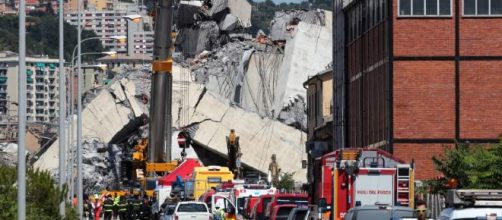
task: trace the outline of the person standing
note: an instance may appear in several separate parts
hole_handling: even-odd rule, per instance
[[[95,200],[94,205],[93,207],[95,216],[94,219],[96,220],[100,220],[102,210],[102,206],[101,197],[100,199],[97,193],[95,196]]]
[[[127,209],[127,202],[124,196],[122,196],[121,198],[120,196],[118,207],[118,213],[120,220],[124,220],[126,219]]]
[[[111,220],[113,215],[113,201],[111,197],[111,195],[107,195],[106,199],[105,200],[103,205],[104,213],[104,219],[107,220]]]
[[[416,206],[415,210],[416,214],[417,220],[426,220],[427,218],[427,208],[426,204],[423,200],[419,200],[415,202]]]

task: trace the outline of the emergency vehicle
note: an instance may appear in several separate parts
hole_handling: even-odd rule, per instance
[[[230,197],[231,201],[237,206],[237,213],[243,215],[245,211],[247,204],[253,202],[250,198],[256,198],[262,196],[260,195],[275,194],[276,192],[276,188],[270,185],[266,184],[245,184],[241,185],[236,185],[232,190]]]
[[[327,154],[317,159],[314,165],[314,181],[311,185],[310,193],[313,201],[319,208],[322,219],[329,219],[332,211],[334,219],[343,219],[348,210],[356,206],[383,204],[391,206],[402,206],[413,207],[414,197],[414,174],[413,165],[406,164],[401,160],[380,149],[373,149],[351,148],[350,149],[338,150]]]
[[[195,167],[193,173],[193,197],[196,201],[198,199],[205,193],[213,187],[215,188],[219,186],[223,183],[233,180],[234,175],[227,167],[213,166],[209,166],[207,167]]]

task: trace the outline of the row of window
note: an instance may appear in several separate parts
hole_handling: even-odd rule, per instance
[[[452,16],[452,0],[398,0],[398,8],[399,16]],[[502,16],[502,0],[463,0],[462,2],[463,16]]]

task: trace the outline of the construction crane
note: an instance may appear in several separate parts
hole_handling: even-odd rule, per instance
[[[175,169],[178,164],[176,161],[171,161],[171,146],[172,124],[171,106],[172,104],[172,50],[173,43],[172,36],[173,10],[173,0],[158,0],[155,5],[154,18],[155,22],[154,33],[154,46],[152,67],[151,90],[149,140],[147,149],[148,153],[148,159],[144,170],[146,175],[144,183],[144,188],[148,196],[152,196],[156,185],[157,179],[162,175]]]

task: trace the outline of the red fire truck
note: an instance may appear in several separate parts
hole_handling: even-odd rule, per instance
[[[334,151],[316,159],[314,166],[314,181],[311,189],[311,195],[314,201],[320,208],[322,213],[322,219],[329,219],[332,212],[334,219],[342,219],[348,210],[356,206],[383,204],[394,206],[406,206],[413,207],[414,195],[413,191],[414,181],[414,173],[413,166],[405,163],[382,150],[378,149],[370,149],[352,148],[348,149]]]

